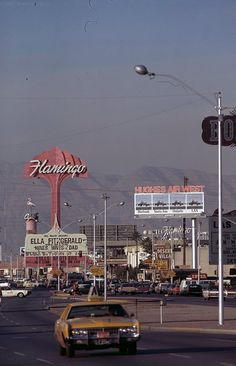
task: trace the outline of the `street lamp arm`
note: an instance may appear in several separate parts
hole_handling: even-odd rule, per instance
[[[118,206],[118,207],[121,206],[125,205],[125,201],[124,203],[123,201],[118,203],[113,203],[113,204],[107,207],[107,211],[108,210],[113,207]],[[104,214],[105,210],[103,210],[99,212],[95,214],[94,215],[94,216],[98,216]]]
[[[151,72],[149,72],[147,68],[143,65],[136,65],[134,68],[136,73],[137,73],[140,75],[147,75],[152,79],[154,79],[156,77],[161,77],[165,78],[170,79],[180,84],[183,88],[187,89],[194,94],[198,96],[202,99],[204,100],[212,106],[216,107],[215,106],[215,103],[204,95],[195,89],[185,82],[174,76],[170,74],[163,74]]]
[[[193,88],[185,82],[172,75],[168,74],[155,74],[155,76],[165,77],[173,80],[179,83],[182,87],[187,89],[194,94],[198,96],[202,99],[204,100],[212,106],[216,107],[215,106],[215,103],[204,95],[195,89]]]
[[[222,216],[224,217],[222,217],[223,220],[231,222],[231,223],[236,225],[236,222],[232,220],[227,217]]]
[[[75,220],[67,224],[60,229],[63,230],[67,227],[75,223],[79,223],[82,222],[82,219],[77,219],[79,220]]]

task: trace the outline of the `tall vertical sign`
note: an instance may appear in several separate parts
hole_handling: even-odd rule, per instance
[[[24,169],[24,176],[27,178],[35,178],[35,177],[44,179],[48,182],[51,189],[51,198],[52,202],[51,211],[51,218],[52,228],[57,222],[60,227],[60,188],[62,183],[65,179],[77,177],[83,178],[87,178],[87,168],[84,162],[78,157],[76,157],[69,153],[70,152],[60,150],[58,147],[54,147],[51,151],[46,151],[36,156],[31,160],[26,165]]]

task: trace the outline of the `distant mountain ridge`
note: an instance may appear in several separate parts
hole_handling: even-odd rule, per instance
[[[67,225],[67,232],[78,231],[78,223],[69,224],[83,218],[82,224],[87,225],[92,225],[92,214],[96,214],[104,210],[104,201],[101,196],[105,192],[110,198],[108,202],[108,224],[140,224],[142,220],[134,220],[134,214],[133,195],[135,186],[174,185],[183,185],[185,175],[188,179],[188,185],[205,185],[205,211],[208,216],[212,214],[218,205],[218,175],[192,169],[185,170],[175,168],[148,166],[143,166],[125,175],[103,174],[99,172],[89,172],[88,179],[69,179],[64,182],[61,188],[61,227]],[[24,164],[12,164],[5,162],[1,162],[0,177],[1,181],[0,190],[1,201],[0,210],[0,238],[3,254],[9,255],[10,251],[18,253],[19,247],[24,245],[25,231],[24,217],[28,209],[26,203],[30,196],[36,205],[35,210],[39,214],[38,232],[49,232],[50,222],[51,198],[49,186],[43,179],[24,179],[23,174]],[[236,206],[236,175],[223,176],[223,205],[225,212],[235,210]],[[160,225],[160,220],[145,220],[145,227],[156,228]],[[98,215],[97,224],[103,224],[103,215]],[[124,207],[114,207],[121,201],[125,202]],[[62,202],[69,202],[72,207],[66,207]]]

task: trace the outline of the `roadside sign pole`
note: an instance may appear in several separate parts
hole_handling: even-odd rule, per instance
[[[219,292],[219,325],[223,325],[224,321],[223,300],[223,273],[222,250],[222,134],[221,128],[223,117],[222,113],[221,98],[221,92],[217,92],[217,111],[218,121],[217,125],[218,129],[218,188],[218,262]],[[163,77],[171,79],[175,81],[179,84],[193,93],[197,95],[204,100],[215,107],[215,103],[193,88],[188,84],[184,82],[176,77],[170,74],[163,74],[151,72],[147,69],[145,65],[135,65],[134,69],[137,74],[142,75],[148,75],[152,79],[156,77]]]
[[[221,131],[222,117],[222,112],[221,114],[222,108],[221,103],[222,101],[221,92],[219,92],[217,98],[217,103],[218,125],[218,274],[219,280],[218,278],[219,286],[219,325],[224,325],[224,314],[223,297],[224,293],[223,286],[223,265],[222,256],[223,252],[222,247],[222,135]]]

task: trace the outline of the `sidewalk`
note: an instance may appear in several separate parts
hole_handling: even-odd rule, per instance
[[[219,317],[218,300],[211,300],[215,302],[212,305],[210,301],[203,301],[203,305],[182,304],[174,302],[174,299],[167,299],[164,306],[160,306],[160,301],[140,303],[134,309],[134,305],[128,305],[128,311],[132,309],[142,325],[142,329],[164,331],[168,330],[185,332],[189,331],[194,332],[211,333],[215,332],[220,333],[236,334],[236,303],[232,304],[232,306],[224,306],[224,324],[219,326]]]
[[[165,299],[156,297],[148,298],[140,298],[136,299],[128,298],[120,298],[121,302],[124,301],[124,305],[129,314],[134,313],[135,317],[141,322],[141,326],[143,330],[158,331],[168,331],[208,333],[231,334],[236,334],[236,303],[234,300],[231,305],[224,306],[224,324],[219,326],[218,304],[218,300],[204,301],[202,298],[202,304],[188,304],[175,302],[174,297]],[[55,312],[60,313],[62,309],[63,303],[51,305],[51,310]],[[85,296],[79,296],[75,299],[71,299],[71,302],[76,301],[86,301],[87,297]],[[115,299],[113,297],[108,297],[108,299]],[[115,300],[119,300],[116,296]],[[163,305],[160,305],[162,300]]]

